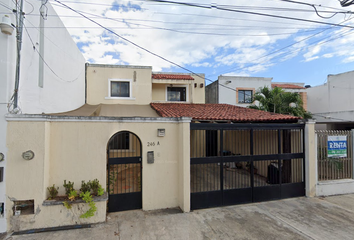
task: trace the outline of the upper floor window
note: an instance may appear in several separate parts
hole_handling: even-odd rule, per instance
[[[131,98],[131,80],[125,79],[109,79],[109,97],[116,98]]]
[[[238,90],[238,103],[252,103],[253,91],[251,90]]]
[[[186,96],[186,87],[167,87],[167,101],[187,101]]]

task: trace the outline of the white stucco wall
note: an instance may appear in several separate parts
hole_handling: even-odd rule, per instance
[[[5,160],[2,162],[0,162],[0,167],[6,167],[7,158],[6,135],[7,123],[4,116],[7,112],[7,103],[11,97],[11,93],[13,88],[15,72],[15,44],[16,40],[14,32],[10,37],[10,35],[6,35],[0,32],[0,153],[5,154]],[[0,22],[5,14],[9,16],[13,23],[15,19],[10,9],[5,8],[4,6],[0,5]],[[0,182],[0,203],[4,203],[6,199],[6,186],[5,182]],[[0,233],[6,231],[6,220],[4,216],[0,216]],[[1,3],[6,6],[12,6],[13,2],[10,0],[0,0]]]
[[[41,58],[39,55],[40,47],[40,21],[39,10],[41,5],[41,1],[35,0],[30,0],[24,3],[24,13],[34,12],[26,16],[24,22],[26,28],[23,29],[19,91],[19,99],[18,104],[23,113],[48,113],[69,111],[78,108],[84,104],[85,88],[85,60],[78,48],[49,2],[45,5],[48,9],[47,18],[44,22],[44,51],[41,55],[45,62],[43,72],[44,83],[43,88],[39,87],[39,62]],[[12,93],[14,88],[13,82],[16,63],[16,57],[8,56],[7,59],[12,62],[9,65],[13,68],[9,70],[12,74],[8,76],[11,83],[9,91]],[[12,36],[7,37],[8,46],[15,47],[15,31]],[[6,0],[0,0],[0,1],[14,9],[14,2]],[[4,51],[6,44],[0,44],[0,52]],[[11,54],[15,54],[15,49],[7,49]],[[15,24],[15,18],[11,12],[11,18]],[[1,19],[4,14],[0,14]]]
[[[44,28],[44,53],[42,56],[46,63],[44,66],[44,88],[39,88],[38,83],[39,61],[40,57],[36,49],[39,51],[40,36],[39,29],[39,10],[41,5],[41,1],[35,0],[24,1],[24,11],[26,15],[24,22],[26,29],[23,29],[20,76],[19,95],[18,105],[23,113],[61,112],[75,109],[84,104],[85,86],[85,60],[76,45],[49,3],[46,4],[48,11],[48,16],[44,25],[51,28]],[[0,32],[0,153],[5,154],[5,161],[0,162],[0,167],[5,167],[4,180],[6,179],[6,170],[7,162],[11,161],[8,156],[6,145],[7,123],[4,116],[8,111],[7,106],[13,94],[14,90],[16,63],[16,32],[15,29],[12,35],[6,35]],[[4,15],[8,15],[15,26],[15,16],[13,12],[15,1],[9,0],[0,0],[0,22]],[[1,182],[0,185],[0,203],[6,200],[5,182]],[[0,232],[6,231],[6,223],[5,218],[0,217]],[[34,49],[31,41],[33,41]]]
[[[328,75],[327,83],[323,85],[313,87],[307,89],[308,103],[308,110],[315,114],[326,116],[334,118],[350,120],[352,121],[354,120],[352,112],[354,108],[354,71],[333,75]],[[325,121],[329,121],[328,119],[324,119],[320,117],[315,115],[317,122]]]
[[[190,212],[190,171],[189,167],[190,157],[189,130],[190,118],[126,118],[116,119],[100,117],[79,118],[71,117],[60,117],[41,115],[13,115],[8,117],[8,129],[13,133],[8,135],[7,144],[12,161],[8,163],[8,172],[7,181],[8,195],[6,208],[8,225],[8,231],[14,231],[86,223],[86,221],[66,215],[67,210],[62,206],[53,208],[41,205],[48,196],[47,187],[53,184],[60,186],[59,195],[63,194],[63,180],[69,180],[75,183],[75,189],[79,189],[82,180],[88,181],[97,178],[105,189],[106,188],[107,154],[107,143],[114,134],[120,131],[130,131],[138,136],[142,145],[142,210],[148,210],[179,207],[186,212]],[[33,199],[35,204],[34,214],[27,215],[13,216],[13,199],[22,200],[28,200]],[[31,149],[35,154],[35,158],[29,161],[24,160],[21,156],[22,152]],[[100,222],[105,217],[106,209],[104,205],[97,217],[89,221]],[[147,163],[147,151],[155,151],[155,161],[152,165]],[[165,137],[158,137],[156,131],[161,128],[165,129]],[[20,171],[21,179],[17,176]]]
[[[245,103],[239,104],[237,98],[236,93],[236,89],[238,88],[249,89],[254,89],[256,92],[259,88],[264,87],[272,88],[271,87],[271,82],[272,78],[254,77],[227,76],[219,76],[218,80],[219,82],[219,103],[225,103],[243,107],[246,107],[250,105],[250,104]],[[226,82],[228,81],[232,81],[230,83]]]

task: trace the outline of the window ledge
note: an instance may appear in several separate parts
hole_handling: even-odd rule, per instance
[[[63,205],[64,200],[45,200],[42,205],[45,206],[62,205]],[[94,196],[93,198],[93,202],[97,202],[106,201],[108,200],[108,193],[106,192],[101,196]],[[81,199],[76,200],[69,203],[85,203],[85,201]]]
[[[136,100],[136,98],[128,97],[105,97],[106,100]]]

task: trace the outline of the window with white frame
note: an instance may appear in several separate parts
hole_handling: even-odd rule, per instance
[[[131,80],[127,79],[109,79],[109,97],[116,98],[131,98]]]

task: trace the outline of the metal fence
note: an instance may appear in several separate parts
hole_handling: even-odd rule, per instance
[[[317,148],[318,170],[318,181],[336,180],[343,179],[352,179],[353,177],[352,139],[351,131],[349,130],[320,130],[316,131],[317,137]],[[346,157],[333,157],[329,156],[328,141],[328,136],[345,136],[347,141],[346,152]]]
[[[191,192],[191,209],[196,209],[263,201],[296,197],[305,195],[304,162],[304,124],[233,124],[191,123],[190,147],[191,164],[190,168]]]

